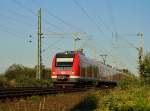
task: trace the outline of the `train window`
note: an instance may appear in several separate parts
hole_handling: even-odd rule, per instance
[[[57,62],[73,62],[73,58],[57,58]]]
[[[56,67],[72,67],[73,63],[73,58],[56,58]]]
[[[75,54],[66,54],[62,53],[64,54],[56,54],[56,58],[74,58]]]

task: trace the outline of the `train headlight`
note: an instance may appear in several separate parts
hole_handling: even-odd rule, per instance
[[[52,74],[55,74],[55,72],[52,72]]]
[[[73,72],[72,70],[72,74],[75,74],[74,70]]]

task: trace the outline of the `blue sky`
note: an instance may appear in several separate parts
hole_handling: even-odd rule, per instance
[[[57,52],[67,50],[73,50],[73,41],[71,35],[68,33],[75,32],[86,32],[86,35],[81,35],[82,40],[77,42],[77,48],[83,47],[87,56],[94,58],[93,49],[96,48],[96,58],[101,59],[99,55],[102,54],[108,54],[107,63],[120,68],[127,68],[133,72],[137,73],[137,67],[138,53],[136,49],[128,45],[128,41],[138,47],[140,46],[140,40],[138,36],[135,35],[139,32],[144,32],[144,42],[145,52],[150,51],[150,47],[149,43],[150,39],[150,20],[150,0],[1,0],[0,9],[0,49],[1,52],[0,57],[0,72],[4,72],[9,66],[15,63],[18,64],[22,64],[26,66],[34,67],[36,65],[37,57],[36,41],[37,35],[37,12],[39,8],[42,8],[42,33],[55,32],[65,32],[69,34],[63,37],[66,38],[60,38],[60,36],[46,36],[42,41],[42,49],[46,49],[43,52],[43,64],[47,66],[47,67],[51,67],[51,60],[53,55]],[[117,32],[120,36],[117,37],[117,41],[112,35],[112,32]],[[27,42],[32,39],[32,43]],[[28,37],[32,34],[32,38]],[[129,35],[131,36],[126,36],[126,34]]]

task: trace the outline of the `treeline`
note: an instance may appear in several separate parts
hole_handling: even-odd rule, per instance
[[[13,64],[2,74],[0,74],[0,87],[48,87],[52,85],[51,82],[50,73],[51,75],[51,69],[49,68],[42,67],[43,71],[41,75],[41,80],[36,80],[36,66],[33,68],[21,65],[22,64]],[[139,64],[138,71],[139,69],[139,75],[140,79],[135,76],[129,72],[128,71],[127,69],[125,70],[122,71],[127,74],[125,81],[126,81],[125,84],[128,80],[129,82],[134,81],[134,83],[137,79],[142,81],[147,84],[150,84],[150,52],[144,56],[144,58]]]
[[[51,85],[51,78],[50,80],[51,69],[43,67],[43,71],[41,75],[41,80],[37,80],[35,79],[36,77],[36,67],[33,68],[24,66],[20,64],[14,64],[12,65],[4,72],[5,73],[0,75],[0,87],[50,87]]]
[[[138,74],[140,75],[136,75],[132,73],[127,69],[123,69],[121,70],[124,74],[123,78],[122,80],[118,82],[118,86],[122,88],[120,89],[123,89],[134,85],[141,86],[146,85],[150,85],[150,52],[148,53],[144,56],[143,60],[138,62]]]

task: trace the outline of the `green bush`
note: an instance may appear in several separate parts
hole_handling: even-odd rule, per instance
[[[128,89],[129,84],[128,83],[127,81],[119,81],[117,84],[117,86],[121,89]]]
[[[6,77],[2,75],[0,75],[0,87],[8,87],[9,86],[8,81]]]
[[[104,97],[102,102],[99,104],[101,104],[100,109],[103,111],[150,111],[150,103],[149,103],[150,101],[148,100],[149,92],[148,93],[149,89],[147,88],[133,88],[133,89],[126,91],[116,92]]]
[[[36,67],[34,68],[27,67],[19,64],[14,64],[12,65],[6,70],[4,74],[3,79],[0,78],[0,86],[5,87],[3,86],[7,86],[6,84],[7,82],[8,86],[15,87],[48,87],[52,86],[51,82],[50,77],[51,70],[49,68],[45,68],[43,65],[43,71],[41,75],[41,79],[40,81],[35,79],[36,77]]]
[[[16,87],[51,87],[52,85],[51,81],[49,80],[38,80],[30,78],[17,78],[16,81],[17,85],[16,83]]]

